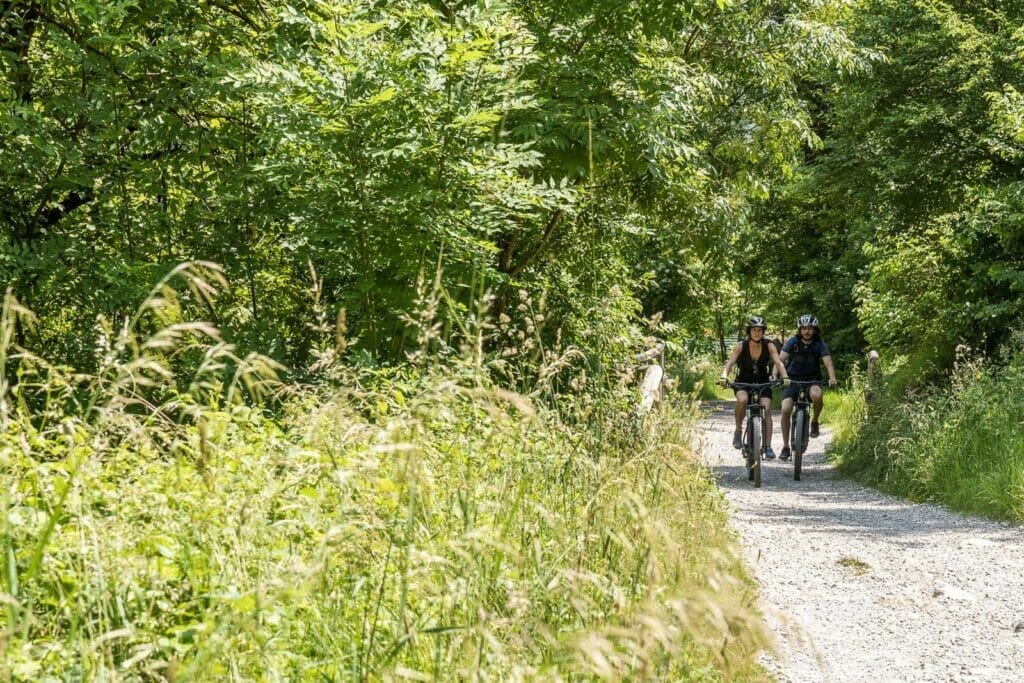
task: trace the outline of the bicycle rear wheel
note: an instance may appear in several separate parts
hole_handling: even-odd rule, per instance
[[[807,444],[807,415],[805,410],[798,410],[795,415],[793,424],[792,447],[792,452],[794,464],[794,480],[799,481],[801,477],[802,460],[802,456]]]
[[[751,449],[751,478],[755,487],[760,487],[762,482],[762,453],[763,431],[763,417],[755,416],[750,418],[750,432],[749,445]]]

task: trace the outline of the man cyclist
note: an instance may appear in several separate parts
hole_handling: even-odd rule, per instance
[[[747,338],[738,342],[734,347],[730,356],[721,373],[720,383],[724,385],[728,382],[728,375],[734,364],[738,369],[737,383],[766,383],[771,381],[771,375],[776,373],[783,378],[787,378],[787,373],[773,344],[765,338],[766,323],[763,317],[753,316],[749,319],[746,329]],[[771,409],[772,390],[769,386],[760,392],[760,402],[764,409],[764,441],[766,445],[764,458],[770,460],[776,457],[771,445],[772,432]],[[750,395],[746,389],[735,389],[736,402],[735,407],[735,428],[732,447],[742,449],[742,425]]]
[[[823,363],[827,371],[829,386],[835,387],[837,382],[829,348],[821,336],[818,318],[806,313],[797,320],[798,332],[786,342],[780,354],[780,360],[786,365],[790,378],[795,381],[822,381],[821,367]],[[799,392],[799,386],[795,383],[783,389],[781,426],[783,438],[783,447],[779,459],[788,460],[791,454],[789,445],[790,437],[790,422],[795,398]],[[815,438],[819,436],[819,421],[823,403],[821,386],[811,386],[809,392],[813,407],[810,429],[810,436]]]

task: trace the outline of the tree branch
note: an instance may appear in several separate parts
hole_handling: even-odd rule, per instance
[[[687,58],[696,38],[697,34],[699,33],[701,28],[699,25],[695,25],[687,41],[683,51],[683,59]]]
[[[219,0],[207,0],[211,5],[225,12],[234,16],[242,21],[256,32],[262,31],[262,27],[244,11],[236,7],[233,7],[227,3]]]
[[[40,220],[36,222],[36,233],[39,229],[54,225],[70,212],[90,202],[95,198],[95,194],[92,188],[70,191],[63,200],[56,205],[45,211],[40,215]]]
[[[549,220],[546,226],[541,239],[531,252],[526,255],[522,260],[507,272],[510,278],[516,277],[532,264],[535,259],[543,253],[547,246],[564,213],[563,209],[556,209]]]

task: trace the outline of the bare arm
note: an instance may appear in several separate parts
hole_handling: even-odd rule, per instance
[[[826,368],[829,378],[829,382],[830,386],[835,386],[837,383],[834,367],[831,356],[824,356],[822,360]]]
[[[742,351],[742,342],[738,342],[734,347],[730,356],[721,373],[721,380],[727,380],[729,373],[738,360],[739,357]]]
[[[768,346],[774,364],[776,376],[788,379],[788,374],[783,363],[781,354],[775,349],[774,345],[770,344]]]

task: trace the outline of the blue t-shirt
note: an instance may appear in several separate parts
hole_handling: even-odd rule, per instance
[[[821,338],[812,340],[809,344],[803,342],[801,336],[797,335],[790,338],[784,345],[782,350],[788,354],[787,373],[792,379],[803,380],[818,380],[822,379],[820,364],[821,359],[826,356],[830,356],[830,351],[826,343]]]

